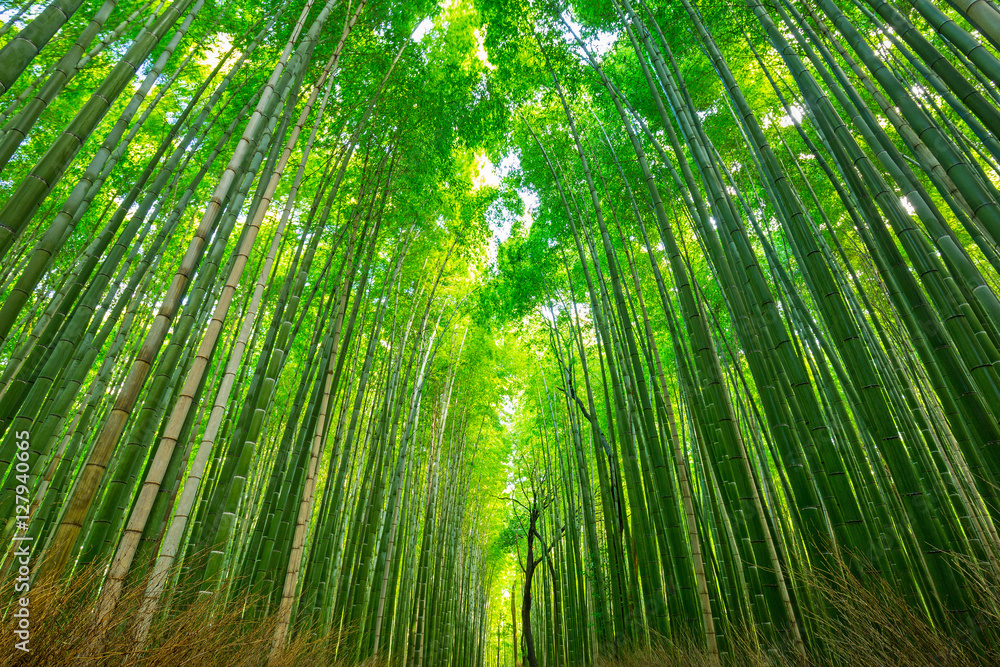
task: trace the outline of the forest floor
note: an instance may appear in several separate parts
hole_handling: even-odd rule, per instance
[[[92,570],[78,574],[67,584],[36,583],[32,588],[30,653],[11,651],[0,657],[0,666],[58,667],[65,665],[96,667],[127,665],[138,667],[297,667],[342,666],[375,667],[392,664],[375,659],[359,663],[349,657],[350,637],[297,635],[280,654],[269,654],[278,614],[256,617],[249,611],[255,606],[251,595],[231,595],[228,603],[219,607],[210,597],[197,598],[178,612],[166,612],[153,623],[149,640],[141,652],[134,652],[130,631],[138,612],[144,586],[135,586],[116,611],[103,645],[94,652],[93,599],[100,577]],[[846,573],[833,576],[800,575],[800,591],[823,602],[824,615],[805,617],[812,643],[805,659],[799,658],[792,643],[768,642],[753,631],[732,632],[733,636],[720,638],[721,664],[742,667],[828,667],[987,667],[1000,664],[1000,588],[994,575],[970,572],[970,595],[978,602],[965,613],[955,613],[958,629],[934,627],[888,586],[862,585]],[[713,664],[705,649],[692,645],[662,644],[599,659],[599,667],[707,667]],[[172,591],[174,601],[186,594],[180,585]],[[977,640],[971,637],[971,624],[978,624]],[[967,619],[970,627],[962,629],[961,619]]]

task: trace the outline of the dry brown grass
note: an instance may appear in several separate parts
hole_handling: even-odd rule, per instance
[[[94,602],[102,572],[89,569],[76,575],[68,584],[37,583],[30,589],[30,654],[15,649],[8,602],[17,600],[11,581],[0,586],[1,609],[4,616],[4,645],[0,657],[0,667],[17,666],[59,667],[73,665],[96,667],[127,665],[131,667],[259,667],[267,664],[276,619],[274,615],[256,619],[244,612],[254,601],[247,595],[234,596],[226,605],[217,604],[210,598],[199,599],[179,611],[171,611],[158,617],[152,626],[146,646],[136,652],[129,635],[130,624],[136,617],[144,586],[137,586],[123,597],[114,615],[102,649],[89,660],[79,660],[90,652],[96,631],[92,623]],[[338,664],[334,655],[336,643],[327,638],[298,637],[293,639],[279,657],[276,665],[282,667],[306,667]]]
[[[946,631],[934,625],[882,581],[861,583],[849,575],[798,574],[801,586],[811,598],[823,602],[824,613],[807,615],[809,659],[799,663],[789,645],[768,644],[752,629],[733,630],[727,637],[729,647],[722,664],[738,667],[981,667],[1000,665],[1000,589],[996,576],[966,559],[956,559],[977,602],[973,615],[982,631],[975,637],[961,630]],[[128,630],[136,615],[143,586],[138,586],[121,600],[103,648],[93,661],[78,661],[93,641],[92,610],[102,572],[92,569],[78,574],[65,586],[37,583],[30,592],[31,654],[14,650],[8,601],[16,601],[12,581],[0,586],[5,638],[0,665],[54,667],[66,665],[150,667],[259,667],[267,664],[275,616],[256,619],[245,611],[255,602],[249,595],[238,595],[225,605],[191,596],[195,602],[156,618],[146,646],[139,652],[130,644]],[[706,667],[711,664],[696,642],[676,642],[643,649],[615,658],[601,658],[600,667]],[[347,665],[335,659],[336,639],[301,636],[294,639],[277,660],[280,667],[302,667]],[[363,667],[379,667],[379,663],[369,662]],[[173,595],[182,595],[184,590],[174,589]]]
[[[736,630],[728,637],[729,651],[722,656],[722,664],[737,667],[946,667],[995,667],[1000,665],[1000,583],[995,575],[963,557],[955,557],[957,567],[963,572],[976,605],[968,615],[980,632],[974,633],[964,628],[961,622],[949,631],[931,623],[882,580],[860,582],[849,574],[799,573],[802,586],[813,599],[823,601],[824,613],[810,613],[805,620],[809,630],[808,656],[804,662],[797,660],[790,646],[768,644],[751,629]],[[692,643],[670,643],[640,650],[616,659],[603,659],[599,664],[604,667],[706,667],[711,664],[703,649]]]

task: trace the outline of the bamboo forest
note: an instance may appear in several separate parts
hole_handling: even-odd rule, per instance
[[[553,667],[735,666],[965,666],[1000,665],[1000,3],[985,0],[0,0],[0,569],[1,665]]]

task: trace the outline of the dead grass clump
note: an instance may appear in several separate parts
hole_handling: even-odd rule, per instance
[[[171,591],[173,600],[191,600],[190,604],[175,604],[155,618],[144,646],[135,647],[131,634],[145,588],[145,581],[131,588],[122,598],[109,624],[103,643],[95,642],[97,631],[93,623],[93,611],[104,573],[101,568],[89,568],[78,573],[68,582],[36,582],[30,589],[30,654],[16,650],[11,639],[0,656],[0,667],[57,667],[72,665],[82,667],[173,667],[179,665],[195,667],[260,667],[267,664],[276,620],[275,614],[259,617],[251,612],[259,601],[248,594],[234,595],[223,604],[215,597],[175,588]],[[292,639],[274,663],[275,667],[335,666],[337,641],[327,637],[297,636]],[[11,628],[11,614],[17,599],[12,580],[0,585],[0,598],[5,627]]]
[[[766,642],[755,628],[731,627],[725,639],[728,650],[720,656],[722,664],[737,667],[954,667],[993,667],[1000,664],[1000,583],[994,571],[964,557],[952,556],[957,571],[962,573],[968,597],[973,601],[971,608],[951,616],[947,627],[929,621],[922,609],[917,609],[882,579],[873,577],[861,582],[844,567],[832,572],[800,572],[796,575],[799,593],[807,596],[814,602],[805,619],[807,656],[804,661],[797,658],[789,643]],[[711,664],[699,641],[664,643],[600,661],[601,667],[703,667]]]
[[[933,624],[882,579],[861,582],[848,573],[831,576],[812,573],[804,576],[805,584],[827,608],[824,614],[812,613],[809,619],[823,658],[817,664],[925,667],[974,667],[1000,664],[1000,656],[988,649],[989,638],[996,635],[997,627],[993,625],[978,625],[983,634],[976,638],[973,626],[962,626],[982,618],[979,609],[986,600],[978,599],[976,607],[953,616],[950,629]]]
[[[665,667],[711,667],[711,663],[704,651],[693,644],[683,646],[678,643],[667,643],[649,647],[626,653],[617,658],[603,656],[598,659],[598,667],[648,667],[653,665]]]

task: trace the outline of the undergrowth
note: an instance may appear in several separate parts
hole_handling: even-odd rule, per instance
[[[340,637],[301,634],[293,638],[272,663],[268,658],[277,617],[250,613],[261,601],[245,593],[230,595],[226,602],[176,586],[170,590],[142,648],[136,647],[130,633],[146,586],[133,586],[119,602],[103,642],[95,653],[93,610],[104,572],[92,567],[61,583],[35,582],[30,591],[30,654],[13,648],[11,615],[18,598],[12,580],[0,585],[5,642],[0,666],[159,667],[317,667],[356,664],[338,657],[337,650],[347,643]],[[720,638],[721,664],[739,667],[982,667],[1000,665],[1000,578],[969,559],[958,559],[974,606],[955,616],[948,629],[934,623],[882,580],[869,578],[864,584],[842,568],[834,574],[799,573],[795,591],[812,599],[804,616],[805,657],[787,642],[768,641],[757,629],[731,624]],[[699,642],[663,642],[598,660],[599,667],[707,667],[713,663]],[[364,667],[376,667],[388,663],[369,660]]]
[[[964,572],[970,608],[951,612],[948,627],[934,623],[882,579],[869,577],[863,583],[845,569],[838,569],[835,574],[799,573],[797,591],[812,598],[811,608],[823,611],[805,611],[805,655],[796,652],[789,642],[769,641],[753,628],[732,627],[729,634],[720,638],[720,664],[736,667],[994,667],[1000,664],[1000,579],[995,572],[964,557],[954,556],[958,568]],[[699,642],[666,642],[600,659],[599,667],[707,667],[713,663]]]
[[[272,663],[267,662],[277,619],[275,614],[260,616],[249,612],[260,602],[249,594],[231,595],[225,603],[218,602],[221,596],[198,596],[195,590],[178,586],[164,594],[163,603],[150,628],[149,637],[142,647],[136,647],[131,631],[137,618],[146,582],[132,587],[122,597],[111,619],[102,645],[95,646],[94,607],[104,573],[95,567],[76,573],[67,583],[35,582],[29,591],[30,629],[29,654],[14,648],[11,613],[21,593],[15,593],[12,580],[0,585],[0,600],[3,617],[5,650],[0,655],[0,666],[78,667],[172,667],[180,665],[195,667],[302,667],[345,664],[336,659],[337,640],[304,636],[294,637]],[[190,604],[170,604],[185,596]]]

